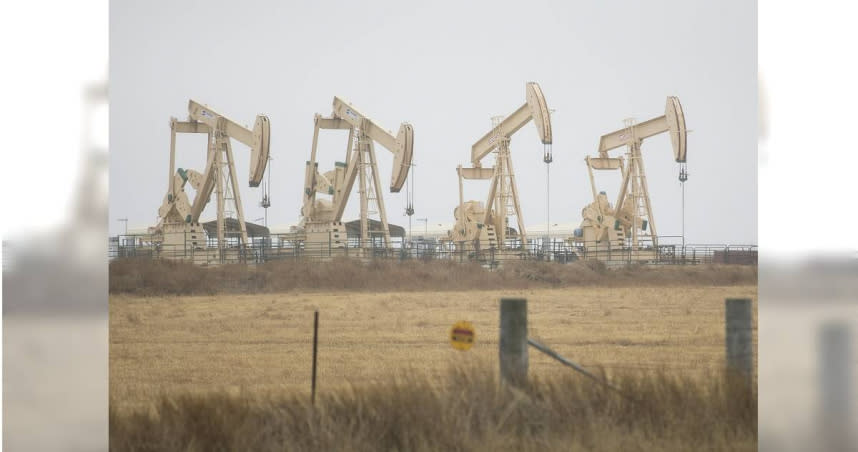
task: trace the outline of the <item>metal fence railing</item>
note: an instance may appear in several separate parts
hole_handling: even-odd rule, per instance
[[[109,258],[134,257],[180,260],[205,265],[232,263],[259,263],[280,260],[296,260],[321,261],[342,258],[411,260],[439,260],[455,262],[476,262],[489,266],[496,266],[511,260],[530,260],[566,263],[581,260],[597,260],[609,265],[625,265],[635,263],[662,265],[704,264],[713,263],[754,265],[757,261],[757,245],[683,244],[680,237],[658,237],[658,246],[649,245],[612,247],[606,244],[572,243],[561,238],[536,238],[523,245],[518,239],[509,239],[503,248],[495,247],[481,249],[473,242],[454,242],[434,239],[410,241],[395,237],[387,247],[380,237],[364,241],[350,237],[343,241],[333,240],[308,242],[293,233],[251,239],[243,248],[235,238],[228,238],[222,247],[218,247],[217,240],[207,239],[204,246],[198,241],[170,245],[155,243],[147,235],[120,235],[109,239]]]

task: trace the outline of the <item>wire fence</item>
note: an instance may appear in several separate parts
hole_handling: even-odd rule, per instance
[[[478,242],[457,242],[435,239],[406,240],[399,237],[393,237],[388,247],[381,236],[364,241],[353,237],[310,242],[295,234],[279,234],[263,237],[252,237],[246,246],[241,246],[237,237],[228,237],[220,248],[216,239],[206,239],[205,244],[190,239],[176,244],[155,243],[148,235],[121,235],[109,238],[109,258],[130,257],[179,260],[204,265],[213,265],[231,263],[261,263],[280,260],[326,261],[337,258],[408,260],[437,260],[453,262],[478,262],[489,267],[496,267],[507,261],[521,260],[546,261],[562,264],[582,260],[599,260],[608,265],[648,264],[659,265],[732,264],[757,265],[757,245],[683,244],[680,237],[668,236],[657,238],[658,246],[649,245],[612,247],[610,243],[592,243],[570,242],[562,238],[540,238],[528,240],[526,244],[515,238],[506,241],[503,247],[480,248]]]

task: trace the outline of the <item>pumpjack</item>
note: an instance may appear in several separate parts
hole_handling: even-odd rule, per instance
[[[375,142],[393,154],[393,165],[389,189],[391,193],[398,193],[406,182],[413,157],[414,135],[413,127],[407,122],[400,124],[399,132],[395,135],[339,97],[334,97],[331,117],[314,116],[314,132],[310,159],[306,162],[301,225],[304,233],[305,243],[322,244],[330,248],[343,248],[347,246],[347,232],[342,221],[342,217],[357,178],[359,182],[358,192],[360,203],[360,248],[377,247],[390,248],[391,241],[375,152]],[[323,173],[319,172],[317,158],[318,132],[323,129],[349,130],[349,135],[344,162],[335,161],[334,169]],[[370,216],[375,214],[379,217],[380,230],[370,230]]]
[[[457,166],[459,185],[459,206],[454,210],[455,226],[448,234],[447,241],[463,244],[465,248],[477,251],[491,248],[502,250],[509,248],[507,241],[509,236],[508,217],[513,215],[517,218],[519,246],[526,251],[527,237],[510,151],[510,137],[532,120],[544,147],[544,161],[549,164],[552,159],[552,132],[550,111],[540,86],[535,81],[526,84],[526,99],[523,105],[507,117],[496,117],[492,129],[471,146],[471,167]],[[490,189],[485,204],[478,201],[464,201],[463,190],[463,180],[490,180]],[[495,167],[482,167],[483,159],[494,151],[495,155]]]
[[[175,118],[170,119],[171,138],[168,188],[158,212],[160,222],[149,231],[154,241],[164,248],[174,251],[202,248],[206,246],[205,233],[199,222],[199,217],[215,192],[217,204],[217,247],[222,254],[227,245],[225,234],[225,211],[227,202],[232,202],[237,218],[239,233],[239,247],[244,248],[248,243],[247,231],[237,178],[235,163],[230,139],[234,139],[250,148],[249,186],[258,187],[263,178],[269,157],[270,143],[270,122],[266,115],[257,115],[253,129],[240,124],[207,106],[191,99],[188,105],[188,121],[182,121]],[[206,134],[208,139],[206,166],[202,173],[191,169],[175,168],[176,137],[178,133]],[[196,191],[194,198],[191,202],[185,190],[187,183]]]
[[[588,171],[594,201],[586,206],[582,211],[583,220],[579,229],[575,231],[571,241],[584,249],[585,253],[596,255],[604,251],[629,249],[634,251],[658,249],[658,237],[650,199],[641,148],[643,140],[665,132],[669,133],[675,161],[680,164],[680,179],[683,183],[687,178],[686,163],[687,132],[683,110],[678,97],[667,97],[664,115],[639,123],[627,119],[623,128],[602,136],[599,144],[598,157],[586,157],[585,161]],[[597,191],[593,170],[619,170],[623,177],[616,202],[612,206],[604,191]],[[626,148],[625,157],[609,157],[609,151]]]

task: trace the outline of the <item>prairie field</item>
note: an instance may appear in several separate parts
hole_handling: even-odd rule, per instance
[[[234,274],[221,268],[201,270],[174,265],[131,267],[126,263],[111,269],[110,322],[110,449],[128,450],[756,450],[756,392],[724,374],[724,298],[732,297],[756,298],[756,269],[728,267],[607,270],[583,265],[511,266],[502,272],[488,272],[477,267],[410,264],[385,268],[396,277],[391,280],[378,277],[377,266],[345,263],[288,268],[303,272],[302,279],[282,274],[283,265]],[[528,386],[518,390],[497,383],[499,300],[504,297],[527,298],[529,335],[612,382],[621,392],[610,391],[531,348]],[[453,350],[448,339],[449,328],[459,320],[470,320],[476,328],[476,345],[467,352]],[[310,403],[313,312],[320,312],[317,401]],[[152,283],[161,277],[169,282],[161,287]],[[461,289],[474,280],[474,289]]]
[[[282,294],[145,297],[114,295],[110,297],[110,393],[116,407],[143,407],[164,394],[220,391],[309,392],[314,309],[320,310],[318,372],[319,392],[375,382],[406,373],[436,375],[453,365],[496,361],[500,297],[523,297],[528,299],[530,333],[568,358],[588,367],[601,367],[608,373],[619,370],[667,370],[690,375],[719,369],[724,363],[724,298],[729,297],[756,297],[755,286],[725,287],[617,288],[582,288],[485,291],[358,293],[291,292]],[[455,351],[448,342],[448,329],[457,320],[469,320],[476,326],[476,345],[468,352]],[[530,374],[544,376],[567,373],[571,370],[531,349]]]

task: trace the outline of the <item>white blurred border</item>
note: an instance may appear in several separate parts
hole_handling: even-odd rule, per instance
[[[851,253],[854,258],[858,252],[858,235],[852,230],[858,217],[854,192],[858,175],[858,151],[854,137],[858,119],[858,67],[856,57],[858,3],[827,0],[811,2],[761,0],[759,4],[758,53],[761,100],[761,136],[759,174],[759,246],[762,253],[795,257],[812,253]]]
[[[3,65],[0,74],[0,122],[3,134],[2,159],[2,208],[0,231],[3,243],[3,401],[3,449],[12,450],[107,450],[107,386],[106,221],[106,154],[108,143],[108,108],[103,96],[108,70],[108,1],[63,2],[64,1],[5,2],[0,17],[0,53]]]
[[[106,117],[102,116],[101,122],[104,126],[82,131],[83,90],[85,86],[106,79],[108,67],[108,2],[91,0],[70,2],[54,0],[30,2],[5,2],[0,17],[0,44],[4,62],[0,77],[0,97],[3,101],[0,116],[3,132],[3,219],[0,233],[5,239],[55,227],[67,219],[80,172],[81,156],[81,141],[87,138],[106,150],[107,144]]]
[[[767,427],[765,399],[777,380],[784,381],[795,370],[787,367],[769,375],[763,368],[789,345],[776,341],[786,328],[812,339],[816,323],[834,320],[855,321],[855,291],[851,299],[822,301],[813,293],[783,308],[774,293],[767,293],[764,279],[777,275],[778,264],[822,256],[848,260],[858,259],[858,235],[854,231],[858,211],[855,207],[855,187],[858,152],[853,141],[858,95],[855,49],[858,31],[854,25],[858,4],[831,0],[813,2],[763,0],[759,1],[759,73],[761,100],[761,137],[759,167],[759,243],[761,252],[760,345],[761,436]],[[81,116],[84,86],[104,80],[108,61],[108,1],[7,2],[0,17],[0,43],[5,67],[0,73],[0,120],[4,136],[2,174],[3,210],[0,232],[4,241],[57,228],[69,218],[82,160],[81,143],[88,137],[95,146],[107,146],[106,116],[100,121],[105,127],[84,131]],[[796,385],[783,387],[784,394],[814,394],[813,381],[798,379]],[[847,271],[840,280],[822,268],[821,272],[833,278],[829,286],[852,282],[858,276]],[[106,334],[103,343],[90,351],[106,355]],[[793,438],[785,437],[771,443],[783,446]],[[778,432],[790,432],[789,418]],[[808,351],[806,364],[813,365],[812,351]],[[104,266],[106,259],[94,263]],[[809,338],[804,345],[812,348]]]
[[[758,47],[761,137],[759,150],[758,231],[760,253],[759,306],[759,422],[760,450],[795,451],[818,450],[858,450],[858,398],[855,378],[858,374],[858,243],[855,186],[858,174],[858,150],[852,137],[855,133],[858,69],[855,56],[858,31],[854,24],[858,7],[854,2],[829,1],[807,2],[763,0],[759,1]],[[845,347],[825,347],[820,338],[833,327],[847,332]],[[849,410],[831,404],[824,395],[833,390],[830,382],[849,380],[851,384],[833,391]]]

